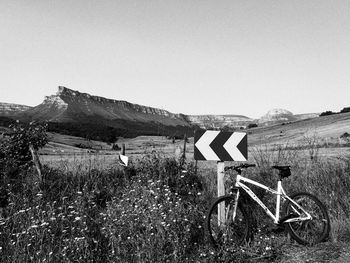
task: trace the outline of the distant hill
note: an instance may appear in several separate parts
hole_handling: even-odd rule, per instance
[[[293,122],[305,119],[314,118],[319,116],[319,114],[318,113],[314,113],[302,114],[295,115],[291,112],[285,109],[273,109],[269,111],[258,120],[259,125],[266,126],[274,125],[278,124],[285,123]]]
[[[240,115],[185,115],[188,122],[192,124],[193,125],[197,125],[202,128],[205,129],[231,129],[243,127],[244,128],[250,123],[254,120],[253,119]]]
[[[142,135],[158,135],[181,136],[185,133],[189,135],[193,133],[195,127],[188,122],[184,115],[171,113],[165,110],[134,104],[124,101],[114,100],[79,92],[60,86],[58,91],[55,95],[47,96],[41,104],[37,106],[21,112],[15,115],[16,118],[25,121],[37,120],[38,121],[48,121],[50,131],[64,133],[76,136],[80,136],[109,141],[113,141],[116,136],[131,137]]]
[[[41,104],[35,107],[17,107],[19,110],[8,113],[0,109],[0,116],[5,116],[15,118],[24,121],[48,121],[50,130],[54,132],[59,132],[77,136],[82,136],[89,137],[106,140],[113,140],[113,135],[131,137],[139,135],[164,135],[180,137],[185,133],[189,136],[193,135],[194,130],[201,128],[206,129],[235,129],[241,127],[245,127],[253,120],[245,116],[237,115],[187,115],[179,113],[177,114],[161,109],[135,104],[125,101],[110,99],[79,92],[60,86],[56,95],[47,96]]]
[[[346,133],[350,133],[350,112],[346,113],[341,113],[332,115],[313,118],[306,118],[291,122],[285,122],[269,126],[261,126],[248,131],[249,137],[249,142],[251,146],[255,145],[274,144],[283,144],[288,143],[289,145],[300,144],[311,138],[319,139],[319,143],[338,143],[342,134]],[[301,116],[302,119],[304,116]]]
[[[287,124],[306,119],[318,118],[319,114],[316,113],[295,115],[290,111],[283,109],[273,109],[268,112],[259,119],[253,119],[245,116],[232,114],[222,115],[187,115],[179,113],[172,113],[165,110],[131,103],[126,101],[110,99],[79,92],[60,86],[56,95],[47,96],[41,104],[35,107],[31,107],[22,105],[5,103],[0,103],[0,117],[8,119],[3,119],[2,123],[9,123],[9,118],[25,121],[31,121],[33,120],[49,122],[49,130],[55,132],[99,140],[114,142],[116,137],[133,137],[141,135],[162,135],[182,137],[186,132],[187,136],[192,136],[196,129],[213,129],[230,130],[245,129],[251,124],[255,124],[261,127],[282,124]]]
[[[175,126],[189,126],[189,124],[181,114],[174,114],[164,110],[134,104],[124,101],[120,101],[91,95],[74,91],[64,87],[60,87],[56,95],[47,96],[43,102],[39,105],[19,114],[20,117],[25,118],[39,120],[46,120],[52,122],[91,122],[92,119],[99,122],[107,122],[114,127],[120,127],[121,125],[118,120],[137,122],[157,122],[164,125]]]
[[[29,106],[17,104],[10,103],[6,103],[0,102],[0,116],[12,116],[16,115],[16,114],[30,109],[31,107]]]

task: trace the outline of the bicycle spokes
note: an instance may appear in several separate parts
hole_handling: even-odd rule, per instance
[[[304,193],[299,193],[292,197],[293,201],[297,203],[297,205],[288,201],[285,211],[286,215],[293,214],[299,215],[285,221],[288,230],[292,236],[295,240],[302,244],[312,244],[320,242],[324,240],[328,236],[330,225],[328,214],[326,210],[320,201],[314,196],[310,194]]]
[[[241,206],[236,206],[234,198],[230,197],[226,197],[218,200],[212,207],[208,216],[208,228],[211,240],[215,245],[227,245],[232,246],[241,244],[247,237],[249,228],[247,216],[245,212]],[[224,210],[223,211],[224,216],[220,217],[220,210]],[[234,214],[234,210],[236,210],[235,217]]]

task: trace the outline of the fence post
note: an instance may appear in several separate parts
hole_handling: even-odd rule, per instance
[[[122,149],[121,154],[124,155],[125,155],[125,143],[122,144]]]
[[[38,173],[40,182],[43,182],[42,171],[41,173],[42,168],[42,165],[41,165],[39,157],[36,150],[34,148],[32,144],[30,144],[29,147],[30,153],[31,151],[32,158]]]
[[[186,145],[187,141],[186,143],[187,139],[187,135],[185,133],[184,137],[184,141],[183,152],[181,159],[182,165],[185,163],[186,157]]]

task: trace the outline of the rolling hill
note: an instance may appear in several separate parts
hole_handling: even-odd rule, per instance
[[[319,143],[330,144],[340,143],[340,136],[346,132],[350,133],[350,113],[340,113],[337,114],[313,118],[305,119],[263,127],[259,127],[248,130],[250,145],[273,144],[283,144],[287,143],[292,144],[300,144],[311,138],[317,139]]]

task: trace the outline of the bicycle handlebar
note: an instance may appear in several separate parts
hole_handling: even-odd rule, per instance
[[[234,170],[238,172],[242,169],[245,169],[251,167],[256,167],[256,165],[254,164],[241,164],[237,166],[229,166],[224,168],[225,171],[232,170]]]

